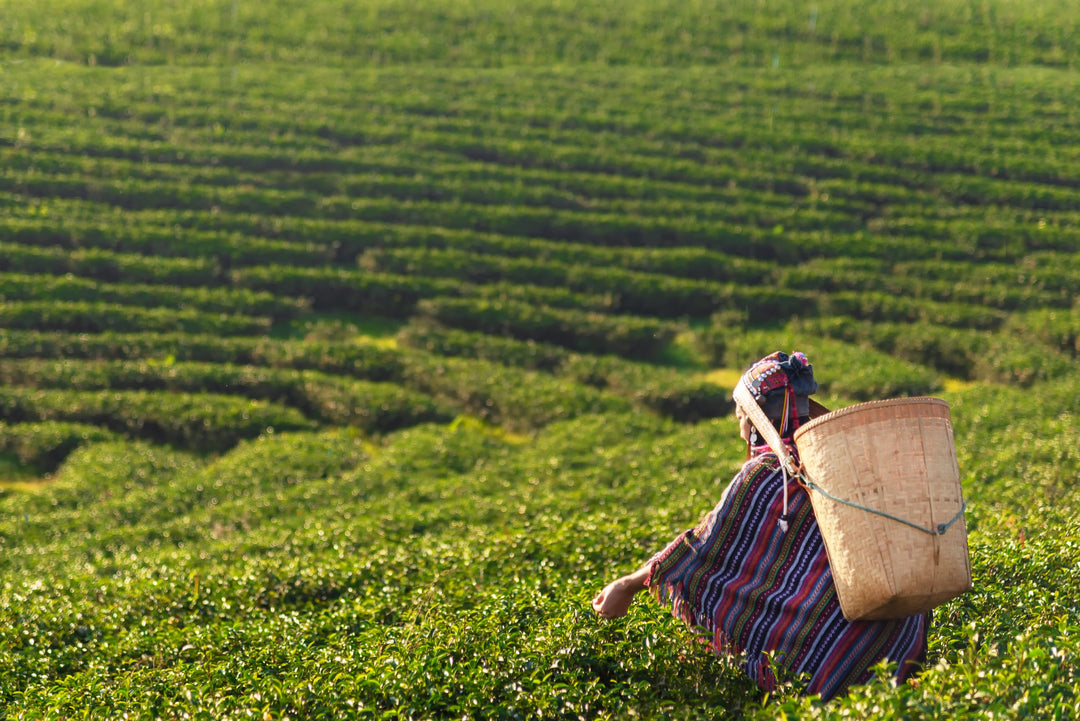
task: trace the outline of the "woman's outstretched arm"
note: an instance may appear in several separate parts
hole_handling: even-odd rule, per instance
[[[610,583],[593,599],[592,606],[595,612],[602,618],[618,618],[626,615],[635,595],[646,588],[646,582],[650,574],[651,566],[651,561],[631,574],[625,575]]]

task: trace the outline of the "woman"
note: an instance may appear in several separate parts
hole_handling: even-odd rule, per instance
[[[607,585],[593,601],[593,608],[604,619],[625,616],[636,593],[647,588],[687,624],[708,630],[716,652],[745,653],[743,668],[762,689],[773,690],[777,681],[769,661],[796,675],[807,674],[805,692],[831,698],[852,684],[868,682],[875,664],[886,658],[897,663],[897,678],[905,681],[925,658],[929,614],[888,621],[846,621],[841,612],[823,543],[806,490],[783,473],[776,455],[765,444],[741,407],[736,410],[741,435],[748,445],[748,460],[724,492],[718,505],[694,528],[680,535],[640,569]],[[809,396],[817,390],[812,367],[804,354],[775,352],[754,364],[741,379],[793,452],[792,433],[809,419]]]

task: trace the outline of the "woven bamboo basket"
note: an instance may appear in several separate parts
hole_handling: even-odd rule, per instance
[[[818,417],[797,430],[794,437],[816,518],[826,547],[842,611],[848,620],[898,619],[926,611],[971,589],[971,576],[962,493],[948,404],[937,398],[904,398],[859,404]]]

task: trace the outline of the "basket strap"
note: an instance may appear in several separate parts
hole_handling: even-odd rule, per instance
[[[800,473],[798,477],[802,479],[807,488],[819,493],[833,501],[895,521],[924,532],[930,535],[941,536],[963,516],[966,510],[966,500],[962,499],[962,508],[949,522],[937,524],[936,529],[928,528],[902,518],[877,510],[834,496],[808,478],[804,473]]]
[[[734,400],[750,418],[758,432],[762,435],[769,447],[779,458],[783,468],[794,477],[800,470],[799,465],[788,448],[783,442],[779,433],[773,424],[768,418],[747,387],[740,381],[736,386],[733,393]]]
[[[788,512],[789,502],[788,488],[789,476],[796,477],[800,475],[801,467],[788,448],[782,441],[780,434],[746,386],[740,381],[736,384],[733,394],[733,398],[738,406],[747,414],[772,451],[778,456],[783,474],[783,512],[778,524],[782,532],[787,532],[789,516]]]

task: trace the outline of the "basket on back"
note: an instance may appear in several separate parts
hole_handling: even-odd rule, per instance
[[[907,398],[864,403],[822,415],[795,431],[794,437],[804,477],[827,552],[842,611],[849,620],[900,618],[924,612],[972,588],[963,501],[949,408],[945,401],[934,398]]]

